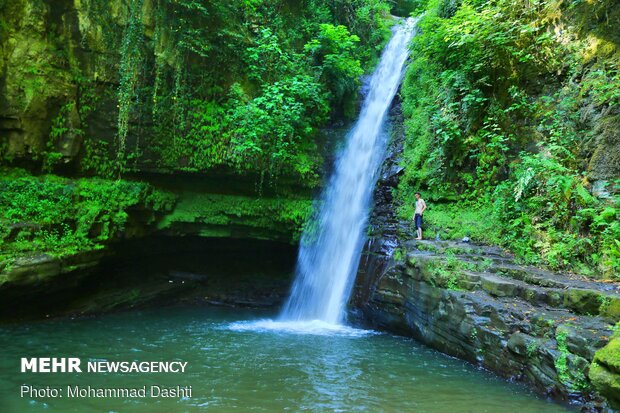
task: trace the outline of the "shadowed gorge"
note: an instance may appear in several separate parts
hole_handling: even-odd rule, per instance
[[[188,236],[180,237],[159,236],[146,239],[124,241],[114,245],[99,261],[96,267],[73,274],[70,280],[53,278],[49,280],[44,279],[10,286],[3,290],[3,299],[0,309],[4,321],[10,321],[62,315],[87,315],[148,306],[179,304],[216,305],[237,307],[273,307],[282,303],[289,289],[294,268],[295,248],[287,243],[246,239],[218,239]]]

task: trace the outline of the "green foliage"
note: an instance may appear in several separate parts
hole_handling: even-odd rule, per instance
[[[618,17],[609,0],[597,2],[596,11],[554,0],[515,3],[507,0],[473,1],[431,0],[428,4],[412,46],[412,59],[401,91],[406,137],[402,165],[405,169],[397,193],[401,217],[408,217],[414,192],[420,190],[429,194],[428,199],[457,198],[462,211],[481,209],[482,222],[493,222],[481,234],[483,241],[500,243],[514,250],[524,261],[591,274],[617,275],[620,238],[618,223],[618,195],[604,200],[592,196],[583,154],[596,137],[617,135],[619,120],[617,42],[607,40]],[[448,236],[455,238],[473,231],[456,212],[433,214],[431,201],[426,218],[432,229],[448,227]],[[585,26],[581,16],[592,18],[591,13],[608,13],[608,20]],[[566,34],[557,31],[558,23],[571,27]],[[606,189],[618,194],[611,181]],[[455,229],[468,228],[458,234],[450,229],[451,224]]]
[[[296,5],[280,0],[216,2],[206,3],[194,0],[159,0],[150,16],[144,16],[143,0],[132,0],[127,7],[127,22],[119,38],[108,37],[109,47],[120,50],[119,85],[116,95],[119,109],[116,142],[107,145],[97,142],[85,142],[87,151],[83,165],[103,176],[147,167],[173,171],[180,170],[198,172],[224,168],[242,174],[248,174],[272,180],[283,174],[296,178],[308,186],[316,186],[324,157],[319,148],[319,128],[325,124],[331,114],[338,115],[355,103],[359,77],[377,55],[389,32],[388,4],[379,0],[359,0],[326,4],[316,1]],[[145,40],[152,27],[144,24],[148,20],[154,21],[153,38],[154,50]],[[101,18],[102,9],[89,6]]]
[[[393,259],[398,262],[404,262],[406,258],[407,254],[406,249],[402,248],[398,247],[400,248],[395,249],[392,256]]]
[[[401,16],[418,15],[423,12],[428,2],[427,0],[395,0],[392,8],[392,12],[394,15]]]
[[[129,217],[128,212],[129,208],[141,206],[156,212],[171,209],[174,199],[170,194],[152,189],[148,184],[125,181],[114,181],[99,179],[88,179],[70,180],[52,175],[34,177],[20,170],[2,170],[0,177],[0,228],[2,253],[0,255],[0,261],[11,260],[18,256],[29,253],[47,253],[60,256],[72,254],[84,250],[101,248],[103,244],[119,236],[125,228]]]
[[[255,235],[275,238],[280,237],[292,236],[292,240],[297,241],[308,223],[308,218],[312,211],[312,201],[307,199],[259,198],[234,195],[207,194],[201,193],[185,193],[181,197],[173,212],[163,219],[159,226],[164,229],[173,228],[176,224],[193,223],[201,223],[206,229],[205,235],[213,236],[219,234],[230,235],[232,228],[242,227],[251,228],[257,231]]]
[[[361,65],[356,52],[358,47],[359,37],[355,35],[351,35],[346,27],[341,25],[321,24],[319,33],[317,37],[305,45],[304,49],[312,58],[314,66],[318,69],[320,79],[326,84],[336,103],[341,103],[346,97],[350,97],[356,92],[359,85],[359,79],[363,72]]]
[[[244,105],[245,96],[240,94],[231,98],[230,103],[234,109],[230,112],[230,120],[233,126],[230,132],[231,160],[237,168],[242,168],[248,163],[252,164],[256,169],[274,171],[274,166],[291,165],[294,171],[304,179],[312,180],[317,177],[315,168],[317,159],[312,155],[316,153],[316,146],[311,138],[317,132],[313,126],[325,119],[327,108],[320,86],[309,77],[303,76],[293,76],[276,82],[265,88],[262,94]]]
[[[570,377],[568,371],[568,352],[566,340],[567,336],[566,332],[562,331],[556,333],[556,337],[557,347],[559,352],[559,356],[554,360],[554,363],[558,377],[562,383],[566,384],[570,381]]]
[[[268,27],[259,28],[256,40],[256,44],[247,48],[245,58],[248,64],[248,75],[251,80],[255,80],[259,82],[272,82],[276,80],[278,75],[289,72],[296,62],[292,62],[293,57],[284,50],[277,35]]]
[[[176,137],[173,144],[164,146],[161,150],[167,167],[193,171],[204,170],[221,165],[225,165],[239,172],[255,170],[265,171],[275,176],[283,172],[297,176],[309,183],[317,181],[317,148],[312,138],[316,132],[314,125],[319,124],[326,116],[327,108],[320,85],[307,76],[294,76],[281,79],[266,87],[262,94],[252,99],[239,84],[232,85],[230,98],[221,105],[211,101],[195,99],[187,104],[191,121],[186,135]]]
[[[76,138],[80,137],[84,134],[82,130],[73,126],[69,119],[76,106],[75,102],[69,102],[61,107],[58,115],[52,121],[51,129],[48,141],[47,142],[47,149],[43,154],[43,164],[42,169],[46,172],[51,172],[56,164],[62,160],[63,156],[57,149],[59,140],[69,134]]]
[[[568,349],[567,340],[567,332],[558,328],[555,337],[559,354],[554,360],[554,365],[560,381],[571,391],[586,391],[590,386],[584,372],[569,365],[569,357],[571,354]]]
[[[464,271],[469,271],[476,270],[476,264],[464,261],[448,253],[446,260],[431,260],[426,265],[426,270],[431,277],[429,280],[434,285],[451,290],[460,290],[459,284],[460,274]]]
[[[591,268],[595,268],[605,274],[618,274],[619,265],[615,247],[620,236],[620,211],[614,206],[593,197],[585,187],[583,176],[577,171],[568,169],[560,164],[556,158],[541,154],[522,154],[520,163],[513,170],[513,179],[498,185],[496,190],[495,213],[506,226],[502,228],[502,239],[524,258],[527,262],[540,262],[542,256],[546,264],[557,269],[574,267],[577,259]],[[587,272],[587,267],[576,268]],[[619,203],[616,197],[613,205]]]
[[[298,181],[303,186],[316,187],[329,147],[319,130],[356,105],[360,74],[371,69],[390,33],[389,3],[383,0],[322,1],[246,0],[211,2],[196,0],[130,0],[122,2],[91,0],[79,4],[80,36],[74,40],[67,25],[57,24],[55,16],[45,14],[49,5],[39,2],[33,6],[40,17],[50,20],[50,28],[27,32],[33,61],[10,77],[20,93],[11,94],[9,105],[35,110],[37,123],[49,117],[50,136],[45,145],[24,144],[24,152],[0,139],[0,155],[3,161],[37,161],[26,165],[46,172],[69,173],[79,168],[78,173],[110,178],[141,171],[216,173],[235,173],[256,179],[260,188],[264,181],[275,186],[279,178]],[[0,6],[6,13],[0,20],[0,33],[8,32],[9,36],[0,36],[0,50],[8,39],[19,39],[28,15],[24,2],[1,2]],[[59,112],[47,113],[38,109],[57,103]]]
[[[538,343],[536,340],[532,340],[528,342],[526,348],[526,353],[528,357],[528,358],[532,358],[537,352],[538,350]]]
[[[125,29],[121,47],[121,58],[119,70],[118,107],[119,108],[117,122],[118,126],[117,135],[117,146],[116,151],[118,172],[121,172],[125,166],[125,160],[126,141],[129,130],[130,115],[133,103],[136,97],[136,89],[138,85],[138,80],[141,73],[143,58],[142,52],[143,36],[143,29],[140,14],[142,10],[143,0],[131,0],[130,13],[129,21]]]
[[[597,297],[600,304],[599,309],[599,314],[604,314],[610,306],[611,304],[611,298],[607,296],[601,295]]]

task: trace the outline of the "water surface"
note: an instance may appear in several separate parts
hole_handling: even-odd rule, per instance
[[[325,328],[321,323],[303,326],[283,325],[265,319],[272,314],[210,308],[167,308],[73,320],[63,319],[0,328],[0,411],[5,412],[220,412],[433,412],[505,412],[515,408],[521,413],[566,412],[565,407],[539,399],[522,387],[498,379],[467,364],[424,347],[409,339],[346,327]],[[19,357],[70,356],[82,358],[84,364],[88,358],[121,361],[166,361],[179,360],[188,362],[188,372],[184,374],[19,374]],[[90,385],[100,387],[135,387],[154,384],[169,386],[192,385],[192,398],[172,399],[37,399],[19,398],[19,386],[23,383],[42,386]]]

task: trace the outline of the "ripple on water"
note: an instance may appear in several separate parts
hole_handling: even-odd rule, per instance
[[[360,329],[340,324],[332,324],[321,320],[299,321],[278,321],[270,319],[263,319],[259,320],[240,321],[224,324],[222,328],[233,331],[244,332],[260,332],[295,334],[348,337],[356,338],[379,334],[377,331]]]

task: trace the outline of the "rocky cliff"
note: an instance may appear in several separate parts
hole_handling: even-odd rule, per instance
[[[610,407],[619,408],[620,382],[618,359],[620,308],[620,284],[612,282],[596,282],[581,276],[555,273],[516,263],[513,256],[500,248],[474,244],[470,241],[416,240],[411,223],[395,218],[392,191],[397,187],[400,171],[398,166],[403,138],[398,104],[392,111],[395,126],[390,151],[375,191],[375,204],[370,222],[370,236],[363,253],[352,300],[352,317],[369,326],[412,337],[444,353],[461,358],[513,381],[525,383],[546,396],[578,404],[586,411],[605,411]]]

